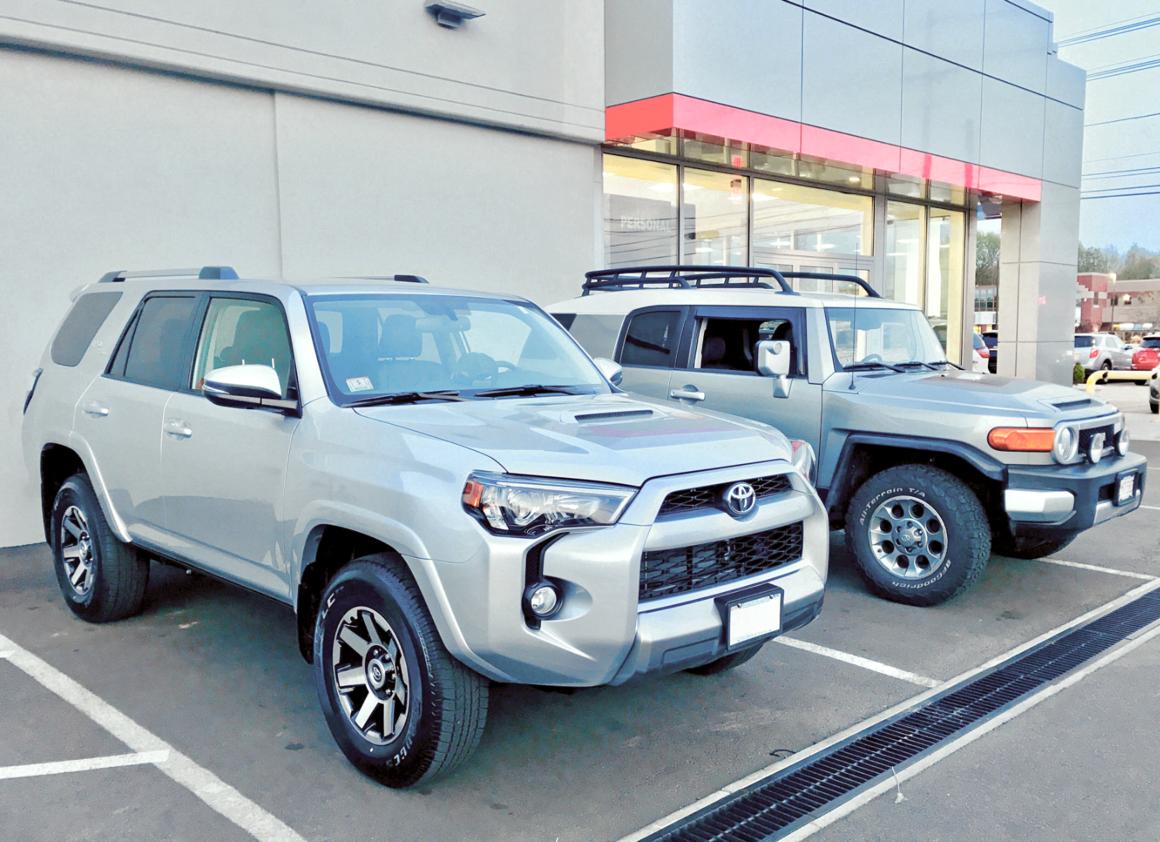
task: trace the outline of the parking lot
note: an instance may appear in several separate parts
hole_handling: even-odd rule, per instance
[[[0,838],[17,840],[56,839],[467,839],[583,840],[621,838],[719,790],[1137,590],[1155,586],[1159,472],[1152,467],[1142,511],[1091,530],[1053,560],[1023,562],[995,556],[980,585],[946,605],[923,609],[889,603],[867,594],[837,533],[832,536],[831,576],[823,616],[734,672],[712,677],[678,674],[574,693],[505,686],[494,688],[488,730],[478,754],[457,774],[411,791],[390,791],[361,776],[340,756],[318,710],[310,669],[296,653],[294,618],[284,607],[203,577],[155,565],[146,611],[125,623],[92,627],[73,618],[60,599],[45,545],[0,551]],[[825,829],[822,839],[1155,838],[1160,816],[1153,792],[1160,754],[1154,723],[1160,643],[1151,639],[1122,659],[1059,693]],[[1146,389],[1119,383],[1099,391],[1125,409],[1139,450],[1160,466],[1160,428],[1147,412]],[[1087,780],[1116,779],[1093,792]]]

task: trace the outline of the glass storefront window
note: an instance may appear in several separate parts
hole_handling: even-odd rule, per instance
[[[894,195],[913,198],[926,198],[926,182],[921,179],[899,174],[886,176],[886,191]]]
[[[748,251],[746,234],[749,203],[747,177],[739,174],[721,173],[685,168],[683,185],[684,199],[683,203],[682,260],[688,263],[718,265],[722,264],[745,265]]]
[[[932,182],[929,187],[931,200],[950,204],[963,205],[966,200],[966,191],[961,187]]]
[[[797,176],[797,161],[794,155],[770,150],[752,149],[750,153],[750,168],[774,175]]]
[[[871,197],[836,192],[754,178],[752,195],[753,215],[753,261],[759,264],[771,263],[778,252],[792,251],[831,254],[869,255],[872,251],[873,201]]]
[[[604,229],[605,263],[610,267],[677,262],[677,167],[673,165],[608,154],[604,156]]]
[[[885,270],[880,292],[885,297],[918,305],[922,305],[923,279],[922,254],[922,241],[925,227],[924,222],[925,210],[922,206],[891,201],[887,203],[885,242]]]
[[[748,151],[744,144],[724,142],[717,138],[685,137],[682,142],[682,157],[693,160],[702,161],[735,168],[744,168],[748,166]]]
[[[674,133],[669,133],[635,137],[630,141],[617,141],[616,145],[635,150],[668,156],[676,156],[678,152],[678,140]]]
[[[962,299],[963,294],[966,222],[963,212],[931,207],[928,212],[925,311],[932,324],[946,324],[946,347],[951,360],[957,360],[960,356],[963,326]]]
[[[862,169],[841,166],[818,160],[803,159],[798,161],[798,173],[799,177],[841,186],[872,190],[874,186],[873,181],[873,171],[869,169]]]

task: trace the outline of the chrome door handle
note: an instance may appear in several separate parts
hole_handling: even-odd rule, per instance
[[[83,411],[90,416],[99,418],[109,416],[109,408],[94,401],[91,401],[83,407]]]
[[[175,438],[186,439],[190,438],[193,434],[192,430],[184,421],[175,419],[167,422],[165,431],[167,435]]]
[[[686,386],[680,389],[674,389],[670,391],[670,398],[697,401],[702,401],[706,399],[705,393],[696,389],[696,387],[690,386]]]

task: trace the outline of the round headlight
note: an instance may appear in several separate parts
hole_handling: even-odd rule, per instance
[[[1117,439],[1116,447],[1117,453],[1121,456],[1127,455],[1130,445],[1130,436],[1126,426],[1120,433]]]
[[[1053,454],[1058,461],[1065,464],[1074,461],[1078,452],[1078,436],[1073,428],[1065,426],[1056,429],[1053,447]]]
[[[1087,452],[1088,458],[1092,464],[1098,463],[1102,458],[1105,445],[1105,434],[1101,433],[1096,433],[1091,436]]]

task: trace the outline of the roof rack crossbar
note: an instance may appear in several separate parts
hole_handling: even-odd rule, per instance
[[[643,289],[649,286],[664,286],[670,288],[690,289],[706,286],[718,287],[727,286],[775,289],[769,281],[776,281],[779,293],[791,295],[797,294],[778,270],[755,267],[692,265],[655,265],[587,271],[582,289],[582,295],[587,295],[594,291],[611,291],[629,289]]]
[[[194,277],[203,280],[238,280],[237,272],[230,266],[208,266],[194,268],[172,269],[157,269],[133,271],[117,270],[107,272],[100,278],[99,283],[123,282],[128,279],[141,278]]]
[[[788,271],[779,274],[786,278],[804,279],[827,280],[853,283],[865,291],[868,297],[881,298],[881,294],[867,281],[859,276],[847,274],[803,271]]]
[[[354,280],[383,280],[401,282],[424,284],[428,284],[429,282],[426,277],[413,274],[395,274],[391,275],[366,275],[344,276],[344,278]]]

